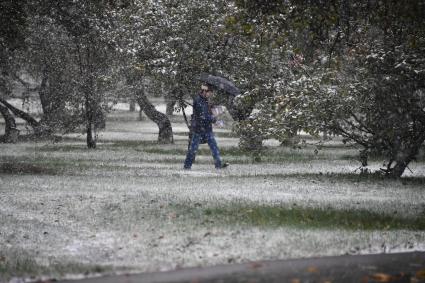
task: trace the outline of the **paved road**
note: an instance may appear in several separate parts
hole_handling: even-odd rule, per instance
[[[76,281],[62,281],[62,283],[110,283],[114,282],[127,283],[181,283],[185,282],[192,283],[218,283],[233,282],[260,283],[287,282],[291,283],[316,282],[326,283],[331,282],[403,282],[410,283],[425,282],[425,252],[369,255],[342,256],[291,260],[255,262],[242,264],[223,265],[203,268],[190,268],[167,272],[162,272],[115,276],[88,279]]]

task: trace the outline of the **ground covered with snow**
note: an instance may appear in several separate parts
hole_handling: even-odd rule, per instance
[[[187,131],[180,116],[173,118],[174,145],[156,145],[157,126],[149,121],[137,121],[137,114],[118,110],[110,115],[106,130],[99,133],[98,147],[94,150],[86,149],[83,134],[70,134],[60,142],[0,144],[0,281],[7,281],[14,277],[37,277],[74,278],[111,273],[171,270],[177,268],[263,260],[297,258],[349,254],[384,253],[425,250],[425,162],[422,158],[412,164],[404,179],[388,180],[372,176],[358,176],[360,163],[355,159],[358,149],[341,143],[336,139],[322,146],[319,152],[310,136],[306,145],[300,148],[278,146],[270,140],[259,161],[237,148],[238,141],[227,128],[217,130],[217,139],[224,159],[232,164],[226,170],[215,170],[207,147],[202,145],[196,162],[190,172],[182,169],[187,143]],[[382,161],[374,160],[371,167],[378,168]]]

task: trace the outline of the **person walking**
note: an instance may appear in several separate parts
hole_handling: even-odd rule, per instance
[[[226,163],[223,163],[221,159],[218,146],[213,133],[212,124],[216,122],[216,118],[211,114],[209,106],[209,99],[213,94],[212,86],[208,84],[202,84],[200,93],[194,98],[193,105],[193,113],[191,121],[191,127],[192,135],[184,164],[184,169],[189,170],[192,166],[194,160],[201,140],[206,140],[210,148],[214,160],[215,168],[220,169],[225,168],[230,164]]]

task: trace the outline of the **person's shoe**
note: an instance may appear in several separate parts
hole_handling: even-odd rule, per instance
[[[222,163],[220,167],[215,167],[218,169],[223,169],[229,166],[229,163],[225,162],[226,163]]]
[[[191,168],[189,167],[183,167],[183,170],[191,170]]]

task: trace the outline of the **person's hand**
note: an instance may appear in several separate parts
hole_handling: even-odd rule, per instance
[[[224,121],[223,120],[219,120],[217,121],[216,121],[215,125],[218,127],[224,127]]]
[[[217,117],[223,113],[224,111],[221,106],[216,106],[211,108],[211,113],[212,111],[213,116]]]

